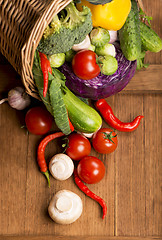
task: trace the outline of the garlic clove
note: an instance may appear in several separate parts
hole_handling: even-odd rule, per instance
[[[88,34],[85,39],[81,42],[78,44],[73,45],[72,49],[75,51],[80,51],[81,50],[88,49],[91,45],[90,39]]]
[[[71,158],[65,154],[62,153],[54,155],[50,161],[49,165],[49,169],[52,176],[56,179],[61,181],[64,180],[68,179],[73,173],[74,169],[74,164]]]
[[[74,222],[81,216],[83,209],[83,204],[81,199],[78,195],[71,191],[67,190],[61,190],[55,194],[52,199],[49,205],[48,209],[49,215],[53,220],[54,221],[59,224],[70,224]]]

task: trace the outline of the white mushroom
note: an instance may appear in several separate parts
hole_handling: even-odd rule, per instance
[[[74,164],[71,158],[65,154],[61,153],[59,154],[55,154],[57,155],[53,156],[51,160],[50,159],[49,168],[50,172],[53,177],[58,180],[65,180],[69,178],[73,173],[74,169]]]
[[[90,39],[88,34],[85,39],[83,41],[78,44],[73,45],[72,49],[75,51],[79,51],[84,49],[88,49],[89,48],[91,44]]]
[[[49,205],[48,210],[50,216],[56,223],[63,224],[70,224],[76,221],[81,215],[83,210],[83,206],[81,198],[78,195],[71,191],[67,190],[61,190],[55,194],[51,201]]]

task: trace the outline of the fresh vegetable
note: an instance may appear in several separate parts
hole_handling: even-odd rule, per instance
[[[105,45],[105,44],[109,42],[110,38],[110,35],[108,30],[100,27],[96,27],[98,28],[95,28],[91,31],[90,36],[91,41],[92,45],[94,45],[96,47],[101,47]]]
[[[58,54],[54,54],[50,56],[49,55],[49,59],[51,67],[59,68],[65,61],[65,53],[56,53]]]
[[[115,57],[111,56],[112,55],[108,55],[106,56],[100,56],[98,59],[98,61],[100,65],[101,73],[103,73],[105,75],[112,75],[117,71],[118,67],[118,63]]]
[[[142,48],[147,51],[156,52],[158,52],[162,50],[162,40],[154,30],[149,26],[144,23],[145,22],[140,21],[140,33],[142,44]]]
[[[97,26],[110,30],[116,30],[114,31],[121,29],[125,22],[127,18],[131,8],[131,1],[129,0],[114,0],[109,3],[104,4],[96,5],[90,3],[86,0],[81,0],[81,3],[77,4],[77,8],[80,10],[82,10],[82,6],[86,6],[90,8],[92,13],[92,18],[94,28],[95,27],[99,27]]]
[[[116,56],[116,49],[114,45],[112,44],[106,43],[104,46],[100,47],[96,47],[95,51],[98,56],[109,56],[110,55],[114,57]]]
[[[53,67],[53,73],[49,75],[49,81],[48,90],[45,99],[42,95],[43,81],[42,73],[40,68],[40,64],[38,55],[36,50],[35,54],[33,66],[33,74],[36,85],[40,96],[43,102],[48,110],[54,117],[56,124],[61,130],[63,133],[67,135],[71,133],[69,122],[69,118],[75,130],[82,132],[87,132],[91,133],[96,131],[101,126],[102,120],[100,116],[95,109],[91,107],[84,102],[79,98],[74,95],[65,85],[65,75]]]
[[[84,7],[82,11],[78,11],[75,6],[74,2],[72,2],[66,6],[58,15],[55,15],[52,21],[47,27],[45,30],[41,40],[38,46],[38,50],[48,55],[51,55],[57,53],[64,53],[70,50],[74,44],[77,44],[83,41],[87,35],[88,34],[89,34],[92,29],[92,23],[91,12],[89,8],[88,7]]]
[[[71,159],[76,160],[80,160],[84,157],[89,155],[91,151],[91,145],[88,139],[84,136],[78,133],[73,133],[69,135],[66,140],[67,140],[66,153]]]
[[[8,92],[8,97],[1,100],[0,99],[0,104],[2,104],[7,101],[8,101],[9,105],[13,108],[18,110],[22,110],[26,108],[31,104],[31,100],[30,96],[26,93],[24,88],[20,87],[16,87],[12,89]]]
[[[123,27],[119,30],[119,34],[120,46],[123,53],[126,58],[131,61],[137,60],[139,58],[141,51],[141,44],[140,27],[140,23],[139,12],[136,0],[131,0],[132,5],[131,10]]]
[[[100,182],[103,178],[105,174],[105,167],[102,161],[97,158],[93,156],[87,156],[83,158],[79,161],[77,168],[77,172],[80,179],[86,183],[90,184],[94,184]]]
[[[44,174],[47,179],[48,183],[49,188],[50,186],[49,171],[48,172],[47,164],[45,158],[45,149],[48,143],[53,140],[60,137],[65,136],[65,134],[61,132],[57,132],[46,136],[39,144],[37,151],[37,161],[40,168],[40,171]]]
[[[28,110],[25,116],[25,120],[26,126],[29,132],[36,135],[41,135],[45,134],[51,129],[53,121],[53,118],[51,114],[43,107],[37,106],[39,107],[33,107]]]
[[[76,53],[73,49],[71,49],[65,53],[65,61],[70,62],[71,62],[73,58]]]
[[[98,130],[102,123],[102,120],[100,116],[95,109],[91,107],[85,103],[77,97],[66,87],[62,90],[64,91],[63,99],[66,107],[68,111],[69,119],[70,117],[71,122],[76,130],[81,132],[88,133],[92,133]]]
[[[48,208],[48,212],[50,216],[56,223],[61,224],[70,224],[74,222],[81,216],[83,209],[83,204],[81,199],[78,195],[71,191],[67,190],[60,190],[54,195],[50,203]]]
[[[117,147],[118,142],[116,133],[111,129],[109,128],[102,128],[96,132],[93,136],[92,139],[92,143],[93,147],[95,150],[96,151],[103,154],[108,154],[114,152]]]
[[[56,179],[62,181],[67,179],[72,175],[74,170],[74,166],[73,162],[71,158],[65,154],[61,153],[54,155],[51,159],[49,165],[49,170],[52,176]]]
[[[105,98],[117,93],[123,89],[129,82],[134,75],[136,70],[137,65],[137,61],[129,61],[124,57],[122,51],[118,48],[120,47],[116,47],[116,51],[117,53],[115,58],[117,59],[118,64],[118,68],[116,72],[112,75],[111,76],[107,76],[102,73],[101,73],[96,77],[90,80],[84,80],[77,77],[73,72],[71,65],[67,63],[64,63],[61,67],[61,71],[66,77],[66,86],[73,91],[76,95],[95,100],[97,100],[101,98]]]
[[[87,49],[90,47],[91,43],[89,36],[88,34],[85,39],[81,42],[78,44],[74,44],[72,48],[74,51],[78,51],[82,50]]]
[[[51,73],[52,75],[52,68],[51,68],[49,60],[48,60],[46,55],[43,53],[39,52],[41,66],[42,74],[43,72],[44,86],[43,93],[43,97],[47,97],[46,96],[48,85],[48,73]]]
[[[76,168],[74,171],[74,180],[76,184],[82,192],[83,192],[89,197],[99,203],[102,208],[103,212],[102,219],[104,219],[106,215],[107,211],[107,207],[105,201],[100,197],[95,194],[91,191],[90,190],[80,179],[78,175]]]
[[[109,30],[110,39],[109,43],[111,44],[117,41],[118,39],[118,35],[117,31]]]
[[[109,105],[105,99],[99,99],[95,104],[96,107],[99,111],[103,117],[106,122],[112,127],[117,130],[125,132],[129,132],[133,131],[138,128],[139,125],[141,120],[144,116],[141,115],[136,117],[132,122],[123,122],[118,119],[114,114],[111,107]]]
[[[82,78],[80,79],[88,80],[93,78],[99,75],[100,71],[100,68],[96,61],[96,55],[93,51],[89,50],[84,50],[77,52],[77,53],[73,58],[72,63],[72,67],[73,71],[77,77]]]

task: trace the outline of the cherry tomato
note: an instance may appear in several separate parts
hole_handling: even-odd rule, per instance
[[[78,175],[82,181],[86,182],[84,183],[92,184],[97,183],[102,180],[105,174],[105,167],[102,161],[97,158],[93,156],[87,156],[80,160],[79,164],[78,162],[77,171]]]
[[[34,107],[28,110],[27,114],[26,112],[25,120],[26,126],[29,132],[36,135],[42,135],[46,133],[51,129],[53,121],[53,117],[52,116],[44,107],[41,107],[37,106],[39,107]]]
[[[86,137],[81,134],[77,133],[73,133],[68,136],[68,146],[66,150],[66,154],[72,159],[78,161],[84,157],[89,155],[91,151],[91,145],[89,141]]]
[[[107,154],[105,153],[110,153],[114,152],[117,147],[118,141],[117,136],[113,130],[108,128],[101,128],[93,135],[92,140],[92,144],[94,148],[97,152]]]
[[[96,56],[97,56],[94,51],[88,50],[82,50],[78,52],[77,52],[75,56],[73,57],[72,62],[72,68],[75,75],[82,79],[87,80],[89,80],[95,77],[100,73],[100,69],[98,64],[96,62]]]

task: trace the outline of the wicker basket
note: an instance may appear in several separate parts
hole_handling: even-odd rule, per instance
[[[34,97],[38,97],[35,87],[33,79],[32,70],[33,59],[35,50],[41,38],[45,28],[51,21],[54,15],[60,11],[67,5],[72,1],[70,0],[0,0],[0,50],[14,68],[20,75],[27,92]]]

